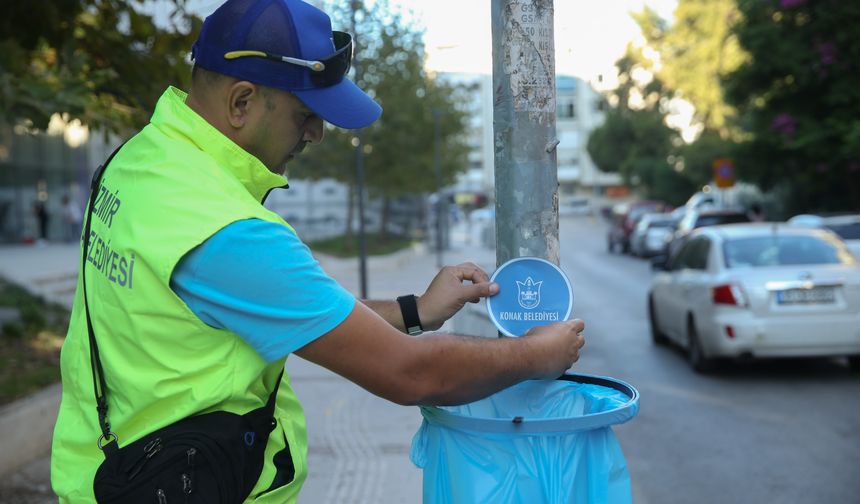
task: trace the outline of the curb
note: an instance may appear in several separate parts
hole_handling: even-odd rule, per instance
[[[0,407],[0,431],[3,437],[3,448],[0,452],[0,478],[7,475],[46,455],[50,452],[54,426],[56,422],[61,396],[61,385],[57,383],[47,387],[36,393]]]

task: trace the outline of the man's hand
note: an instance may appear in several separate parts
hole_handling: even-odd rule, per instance
[[[539,351],[536,355],[544,355],[543,361],[536,363],[542,378],[547,379],[555,379],[574,364],[579,358],[579,353],[585,342],[583,332],[586,324],[580,319],[574,319],[537,327],[530,329],[523,337],[532,340],[534,344],[543,346],[544,351]]]
[[[447,266],[441,269],[429,286],[426,292],[418,298],[417,304],[420,319],[425,330],[433,331],[439,329],[443,323],[465,306],[466,302],[478,303],[481,298],[494,295],[500,291],[497,283],[490,283],[488,274],[475,264],[468,262],[455,266]]]

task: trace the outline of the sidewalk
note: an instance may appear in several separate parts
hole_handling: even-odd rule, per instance
[[[288,369],[294,387],[305,408],[309,429],[309,458],[310,474],[299,503],[314,504],[336,503],[421,502],[421,472],[407,459],[411,438],[420,423],[418,408],[404,408],[373,396],[333,373],[293,356],[288,361]],[[47,432],[34,433],[28,424],[1,431],[3,450],[0,457],[15,457],[20,469],[0,478],[0,503],[40,504],[57,501],[50,492],[49,465],[50,427],[54,424],[59,397],[59,387],[39,393],[41,408],[50,408],[44,415]],[[71,306],[78,269],[78,246],[50,244],[44,247],[28,246],[0,246],[0,274],[52,300]],[[368,258],[368,297],[375,299],[392,299],[406,293],[422,293],[437,272],[435,253],[419,245],[387,256]],[[452,231],[451,249],[443,253],[443,264],[455,264],[472,260],[489,272],[495,268],[495,250],[483,248],[462,226]],[[318,256],[321,266],[346,288],[358,296],[360,292],[358,260]],[[442,330],[474,334],[489,333],[482,305],[469,305]],[[32,462],[21,458],[23,453],[10,450],[9,441],[23,437],[43,439],[42,450],[33,450]],[[0,409],[0,423],[9,412],[9,407]]]

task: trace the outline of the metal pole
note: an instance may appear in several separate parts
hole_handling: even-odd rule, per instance
[[[556,146],[556,98],[553,33],[553,0],[492,0],[493,85],[494,97],[495,192],[497,249],[496,254],[497,266],[515,257],[534,256],[559,264],[558,215],[558,184]]]
[[[359,254],[359,267],[360,289],[361,299],[368,299],[367,278],[366,243],[365,230],[364,203],[364,167],[363,144],[363,130],[355,130],[355,158],[356,194],[358,202],[358,211],[359,225],[358,232]],[[355,82],[360,81],[360,69],[357,55],[353,55],[352,66],[355,70]],[[355,18],[356,12],[361,4],[359,1],[353,1],[351,5],[352,9],[352,30],[355,34]]]
[[[443,212],[442,189],[441,160],[440,162],[440,125],[441,111],[433,107],[432,114],[434,125],[434,164],[436,187],[435,218],[435,226],[436,264],[437,268],[443,268],[443,226],[442,222]]]

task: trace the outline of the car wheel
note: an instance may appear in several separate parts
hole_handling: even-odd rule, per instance
[[[695,326],[694,320],[691,317],[688,321],[688,359],[693,369],[700,373],[707,373],[715,370],[715,360],[706,356],[704,353],[698,333]]]
[[[659,330],[652,296],[649,296],[649,322],[652,341],[655,345],[664,345],[668,343],[667,337]]]

